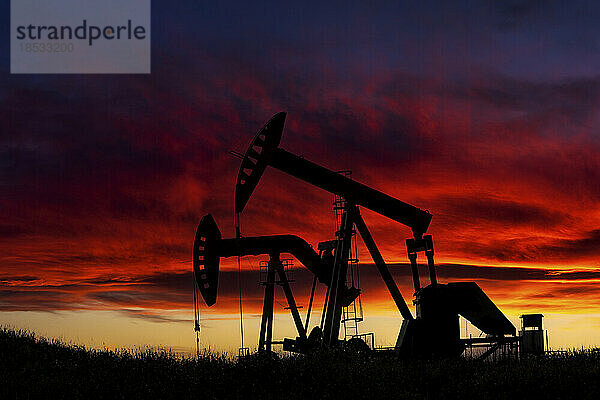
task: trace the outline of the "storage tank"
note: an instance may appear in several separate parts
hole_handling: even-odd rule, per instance
[[[519,332],[521,337],[521,355],[527,355],[529,354],[538,355],[545,353],[544,336],[544,332],[542,323],[543,315],[541,314],[523,314],[521,317],[521,331]]]

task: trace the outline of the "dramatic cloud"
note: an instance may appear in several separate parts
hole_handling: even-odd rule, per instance
[[[351,169],[355,179],[433,213],[431,228],[441,280],[476,280],[497,303],[511,310],[598,311],[597,289],[600,254],[600,142],[597,7],[568,9],[554,3],[524,2],[465,6],[453,4],[398,5],[396,9],[352,4],[342,8],[308,2],[309,11],[291,6],[203,5],[186,2],[156,6],[153,19],[153,74],[146,76],[23,76],[6,74],[7,58],[0,79],[0,208],[4,211],[0,227],[0,310],[120,310],[126,315],[158,321],[181,320],[168,313],[191,308],[191,245],[197,223],[204,214],[213,214],[224,237],[232,237],[234,187],[239,161],[227,151],[244,151],[255,132],[278,110],[289,111],[281,147],[334,170]],[[243,235],[298,234],[312,244],[335,237],[331,195],[268,167],[241,218]],[[404,245],[410,229],[364,209],[363,216],[408,300],[412,292]],[[236,313],[237,279],[234,259],[223,260],[217,312]],[[257,283],[257,259],[243,261],[243,284],[249,312],[260,313],[262,290]],[[392,306],[372,266],[366,266],[363,280],[365,301],[372,308]],[[301,271],[294,289],[305,304],[311,278]],[[361,261],[369,263],[366,250],[359,244]]]
[[[0,311],[22,311],[31,310],[46,311],[86,309],[119,311],[134,317],[152,319],[156,321],[177,321],[181,319],[169,316],[172,311],[191,310],[192,288],[193,277],[191,272],[172,272],[128,277],[123,276],[99,277],[91,279],[73,279],[58,285],[49,284],[39,278],[26,276],[0,277]],[[558,312],[576,308],[564,304],[569,300],[587,309],[596,307],[595,300],[598,294],[597,284],[600,280],[600,270],[565,270],[534,268],[481,266],[458,264],[440,264],[437,269],[440,281],[474,281],[494,294],[493,299],[501,306],[508,307],[512,310],[528,309],[534,306],[547,311]],[[386,308],[393,308],[393,304],[375,267],[369,263],[360,267],[361,288],[364,300],[373,305],[378,304]],[[217,306],[212,309],[203,308],[210,314],[236,313],[238,309],[239,277],[236,271],[221,271]],[[259,272],[243,270],[241,279],[246,312],[261,314],[264,287],[259,284]],[[291,270],[292,287],[299,304],[307,304],[312,280],[311,273],[304,269]],[[389,268],[409,304],[413,292],[409,264],[390,264]],[[420,266],[420,274],[424,285],[428,283],[426,266]],[[277,289],[278,304],[287,306],[283,293]],[[318,300],[324,293],[324,286],[319,285]],[[501,292],[505,288],[513,288],[517,291]],[[548,298],[566,302],[548,302]],[[317,300],[317,309],[322,301]],[[278,312],[285,312],[281,307]]]

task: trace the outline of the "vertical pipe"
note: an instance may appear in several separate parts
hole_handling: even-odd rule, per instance
[[[274,290],[275,272],[269,263],[267,269],[267,281],[265,287],[265,295],[264,299],[259,340],[259,351],[267,350],[269,353],[271,350],[272,328],[272,321],[274,298]]]
[[[267,297],[266,290],[266,286],[265,288],[265,295],[263,305],[263,309],[261,319],[259,338],[258,351],[260,352],[264,351],[265,345],[265,338],[267,321],[266,308]]]
[[[435,266],[433,256],[433,251],[426,251],[425,253],[428,261],[428,265],[430,280],[431,285],[437,285],[437,280]]]
[[[273,323],[273,302],[271,302],[271,307],[269,311],[267,323],[266,344],[266,349],[269,353],[273,350],[271,349],[272,345],[272,341]],[[274,290],[272,299],[274,300]]]
[[[349,252],[350,248],[355,210],[356,206],[347,204],[342,217],[342,223],[340,229],[340,235],[334,256],[335,258],[329,297],[328,296],[327,310],[324,328],[324,335],[325,343],[330,345],[336,342],[339,335],[340,323],[342,308],[342,302],[340,298],[345,288],[345,280],[347,269]]]
[[[415,292],[419,290],[420,290],[420,280],[418,270],[417,261],[416,263],[417,258],[417,254],[415,253],[409,253],[408,255],[411,265],[411,266],[413,281]]]
[[[437,279],[434,261],[434,253],[433,240],[431,235],[427,235],[423,237],[423,241],[425,253],[428,261],[428,266],[431,286],[435,286],[437,283]]]

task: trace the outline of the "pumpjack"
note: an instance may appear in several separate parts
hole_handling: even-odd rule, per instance
[[[282,253],[287,253],[292,255],[304,265],[315,277],[312,293],[314,297],[314,285],[317,280],[329,286],[333,263],[333,257],[330,246],[325,243],[321,245],[319,254],[303,239],[294,235],[277,235],[223,239],[214,218],[209,214],[202,218],[196,233],[193,255],[194,259],[194,271],[198,287],[203,298],[208,306],[216,304],[220,258],[226,257],[256,255],[267,254],[269,258],[259,340],[259,351],[271,352],[273,322],[274,287],[277,282],[283,288],[298,334],[296,340],[288,343],[298,352],[307,352],[310,343],[314,346],[321,338],[318,330],[307,338],[307,331],[309,322],[310,310],[307,316],[306,323],[303,325],[290,284],[280,257]],[[356,295],[351,289],[345,289],[345,297],[349,299]],[[276,274],[280,280],[276,282]]]
[[[437,279],[432,235],[425,235],[433,216],[429,213],[279,147],[287,113],[281,112],[272,117],[253,139],[243,157],[237,179],[235,195],[235,211],[238,216],[244,209],[267,167],[272,167],[305,182],[343,198],[341,223],[335,240],[320,243],[321,254],[317,254],[303,239],[289,235],[250,238],[222,239],[212,217],[204,217],[199,225],[194,243],[193,264],[198,286],[207,305],[214,305],[217,293],[219,257],[252,254],[270,254],[269,282],[273,282],[275,273],[280,276],[299,336],[284,341],[284,349],[300,353],[309,351],[317,346],[336,346],[340,344],[339,338],[342,309],[358,295],[359,291],[347,285],[346,278],[352,234],[356,230],[360,235],[403,320],[394,350],[399,356],[420,357],[452,357],[460,355],[469,342],[460,338],[459,314],[485,334],[479,341],[489,343],[492,348],[517,341],[515,327],[480,288],[475,282],[439,283]],[[361,206],[409,227],[414,235],[405,241],[412,274],[416,312],[413,316],[391,274],[360,212]],[[291,253],[315,275],[315,279],[327,286],[322,327],[316,327],[307,338],[308,321],[303,327],[278,256],[283,252]],[[259,349],[266,349],[269,344],[272,325],[272,290],[266,285]],[[424,253],[427,260],[429,285],[422,287],[417,264],[417,253]]]

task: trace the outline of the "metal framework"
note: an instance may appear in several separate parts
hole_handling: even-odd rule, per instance
[[[272,167],[300,180],[338,196],[339,226],[334,240],[319,243],[318,254],[302,239],[291,235],[267,236],[250,238],[222,239],[212,217],[205,216],[199,225],[194,246],[194,269],[199,289],[208,306],[216,302],[216,287],[218,283],[218,258],[236,255],[269,254],[259,346],[259,350],[270,351],[272,342],[273,299],[276,274],[284,290],[298,333],[297,339],[286,339],[282,342],[284,350],[306,352],[318,345],[338,346],[343,309],[352,303],[360,293],[359,289],[347,283],[348,268],[352,261],[350,254],[353,234],[358,231],[385,285],[404,320],[394,349],[397,354],[416,357],[451,356],[461,354],[465,347],[478,344],[460,339],[458,316],[464,317],[488,335],[486,339],[494,346],[514,342],[515,328],[478,286],[474,282],[441,284],[437,279],[432,235],[425,235],[432,219],[430,213],[356,181],[346,176],[312,162],[279,147],[286,118],[286,113],[278,113],[257,133],[243,156],[236,183],[235,202],[235,215],[242,213],[267,167]],[[364,207],[411,228],[413,237],[406,240],[407,251],[410,262],[415,292],[416,319],[412,314],[397,286],[358,208]],[[283,252],[291,254],[315,275],[306,320],[303,325],[279,256]],[[327,286],[321,323],[307,335],[317,280]],[[422,288],[417,265],[418,252],[424,253],[427,260],[430,284]]]

